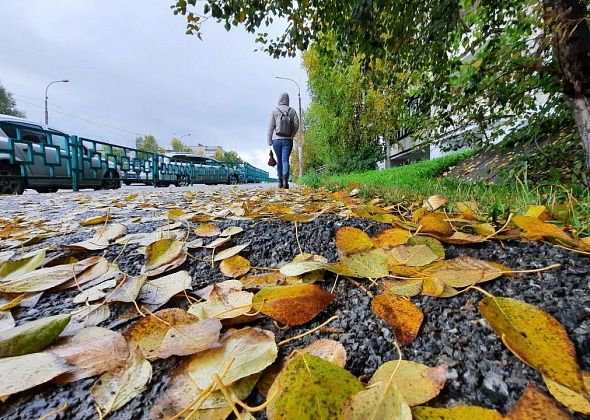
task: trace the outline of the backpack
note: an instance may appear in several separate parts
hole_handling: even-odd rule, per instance
[[[276,132],[277,136],[291,138],[293,135],[293,121],[289,115],[290,107],[285,114],[280,108],[275,108],[279,111],[280,115],[276,120]]]

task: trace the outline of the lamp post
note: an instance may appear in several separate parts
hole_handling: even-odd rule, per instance
[[[46,88],[45,95],[45,125],[47,126],[49,121],[48,114],[48,90],[51,85],[55,83],[69,83],[69,80],[56,80],[58,81],[53,81],[48,84]]]
[[[185,134],[179,137],[179,140],[181,140],[185,137],[191,136],[191,133],[186,133],[188,134]],[[171,134],[176,135],[179,133],[174,132]]]
[[[276,79],[287,80],[293,82],[297,86],[298,92],[299,117],[300,121],[299,132],[298,157],[299,157],[298,161],[299,165],[299,177],[303,176],[303,142],[302,138],[303,124],[303,120],[301,106],[301,97],[299,84],[295,80],[288,78],[275,76]]]

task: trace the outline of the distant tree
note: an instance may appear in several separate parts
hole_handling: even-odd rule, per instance
[[[183,144],[181,140],[177,138],[173,138],[171,142],[172,150],[175,152],[190,152],[193,150],[192,149]]]
[[[224,153],[223,149],[218,147],[215,152],[213,157],[215,157],[213,158],[219,161],[222,161],[224,157]]]
[[[7,91],[0,82],[0,114],[4,114],[23,118],[27,116],[23,111],[16,109],[16,102],[11,93]]]
[[[229,151],[222,153],[221,159],[216,159],[218,160],[229,165],[234,165],[238,164],[243,163],[243,161],[239,156],[237,152],[233,151]]]
[[[120,157],[124,156],[124,152],[123,148],[119,147],[113,146],[102,145],[100,152],[104,154],[109,154],[114,155]]]
[[[136,149],[147,152],[156,153],[158,152],[160,147],[153,135],[144,135],[146,136],[136,137]]]

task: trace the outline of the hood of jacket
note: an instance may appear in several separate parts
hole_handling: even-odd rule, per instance
[[[282,93],[279,98],[278,105],[282,105],[289,106],[289,97],[288,93]]]

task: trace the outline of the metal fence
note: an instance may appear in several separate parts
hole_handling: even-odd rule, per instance
[[[17,179],[26,180],[27,187],[47,190],[70,187],[76,192],[81,188],[115,188],[122,184],[141,183],[159,186],[176,185],[180,186],[198,183],[215,184],[245,182],[264,182],[269,180],[269,174],[247,163],[231,166],[218,163],[204,164],[185,159],[147,152],[92,139],[66,135],[57,131],[40,129],[13,123],[2,123],[11,130],[11,138],[0,137],[0,164],[11,169],[0,174],[0,179]]]

